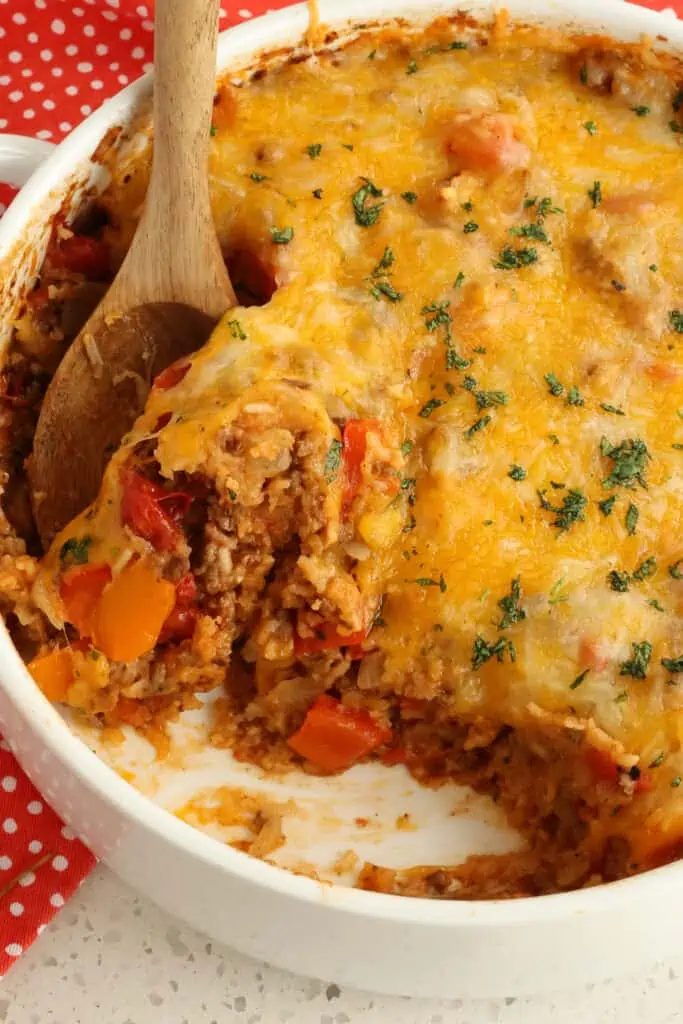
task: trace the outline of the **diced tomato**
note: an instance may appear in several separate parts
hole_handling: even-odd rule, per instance
[[[147,540],[158,550],[172,550],[182,537],[178,524],[193,499],[191,494],[181,491],[166,493],[162,487],[144,477],[133,469],[127,468],[122,473],[123,491],[121,513],[124,524],[128,526],[139,536]]]
[[[683,377],[683,371],[676,365],[659,360],[655,362],[649,362],[645,364],[645,372],[656,381],[665,384],[671,384],[676,382]]]
[[[367,435],[370,431],[381,432],[381,426],[377,420],[371,419],[351,419],[346,422],[343,431],[342,446],[344,477],[344,490],[342,500],[342,515],[347,515],[360,487],[362,479],[362,465],[365,457],[367,445]]]
[[[355,647],[365,640],[366,631],[362,630],[347,634],[340,634],[333,623],[326,622],[315,627],[313,635],[305,637],[300,636],[295,630],[294,641],[294,654],[299,655],[304,655],[326,650],[337,649],[343,647]]]
[[[391,731],[374,720],[368,711],[348,708],[331,696],[325,694],[318,697],[310,708],[300,729],[289,738],[288,744],[299,755],[325,771],[335,772],[344,770],[390,739]]]
[[[639,777],[635,780],[634,789],[634,794],[639,795],[647,792],[651,790],[653,786],[653,779],[651,773],[645,771],[641,771]]]
[[[82,274],[90,279],[99,280],[106,279],[110,273],[110,252],[107,244],[90,236],[76,234],[60,240],[51,250],[49,256],[52,265],[77,273]]]
[[[515,136],[516,120],[511,115],[503,113],[462,113],[454,118],[446,143],[446,149],[454,164],[457,171],[466,170],[496,174],[513,171],[527,166],[530,158],[529,148]]]
[[[348,647],[346,652],[347,656],[350,660],[361,660],[366,656],[366,652],[362,646],[357,644]]]
[[[382,755],[381,760],[384,765],[391,766],[398,764],[403,764],[407,763],[408,757],[408,751],[403,746],[397,746],[389,749]]]
[[[153,387],[158,390],[167,390],[174,387],[182,381],[189,371],[192,363],[183,357],[173,363],[156,376],[153,382]]]
[[[65,572],[60,582],[60,596],[64,606],[66,620],[77,628],[82,637],[86,637],[92,635],[93,619],[97,604],[106,586],[112,579],[111,568],[105,563],[97,563],[74,566]]]
[[[168,411],[160,416],[157,421],[154,428],[155,432],[162,430],[171,420],[173,416],[172,412]]]
[[[192,637],[198,616],[198,612],[195,606],[197,591],[195,579],[191,573],[187,573],[176,583],[176,593],[175,604],[171,612],[165,621],[159,639],[160,644],[173,641],[178,642]]]

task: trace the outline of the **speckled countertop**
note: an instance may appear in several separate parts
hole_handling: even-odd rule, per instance
[[[0,1022],[7,1024],[263,1024],[439,1024],[608,1024],[666,1024],[683,1021],[683,958],[628,979],[544,998],[492,1001],[421,1001],[375,996],[299,978],[258,964],[212,943],[139,897],[101,867],[6,977],[0,988]]]

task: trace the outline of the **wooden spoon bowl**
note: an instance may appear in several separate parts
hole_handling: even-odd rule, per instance
[[[216,321],[236,301],[212,221],[208,183],[208,154],[214,90],[219,0],[157,0],[155,30],[154,144],[152,170],[144,210],[134,238],[117,277],[61,361],[44,398],[27,467],[35,522],[45,548],[59,531],[96,497],[108,459],[142,410],[154,376],[171,363],[202,346]]]

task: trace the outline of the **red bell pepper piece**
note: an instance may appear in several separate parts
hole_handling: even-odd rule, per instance
[[[156,376],[153,382],[153,387],[158,390],[167,390],[174,387],[182,381],[189,371],[192,363],[183,357],[168,366]]]
[[[49,256],[51,265],[84,275],[89,279],[98,280],[106,279],[110,274],[110,254],[108,245],[104,242],[90,236],[76,234],[70,237],[62,239],[51,250]]]
[[[348,708],[331,696],[324,694],[316,699],[310,708],[302,725],[288,740],[289,746],[300,756],[326,771],[335,772],[344,770],[390,739],[391,731],[375,721],[367,710]]]
[[[167,492],[159,485],[149,480],[133,469],[127,468],[122,473],[123,493],[121,505],[121,513],[124,524],[128,526],[139,536],[149,541],[155,549],[168,551],[175,547],[182,535],[178,525],[192,500],[192,495],[184,491]]]
[[[174,607],[165,622],[159,637],[159,643],[174,641],[178,642],[192,637],[197,619],[198,613],[196,606],[197,590],[195,579],[191,573],[187,573],[176,583],[176,599]]]
[[[362,464],[365,457],[367,445],[367,435],[369,431],[381,432],[381,426],[377,420],[371,419],[349,419],[343,428],[342,445],[342,450],[344,474],[344,490],[342,500],[342,515],[347,516],[362,481]]]

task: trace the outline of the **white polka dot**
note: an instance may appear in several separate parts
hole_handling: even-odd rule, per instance
[[[0,870],[9,870],[13,866],[13,862],[11,858],[5,854],[0,857]]]
[[[35,7],[38,9],[46,9],[47,5],[47,0],[34,0]]]
[[[18,828],[16,821],[13,818],[9,817],[3,821],[3,831],[7,834],[13,834],[17,832]]]
[[[16,943],[9,943],[5,948],[5,953],[9,956],[14,957],[18,957],[23,953],[23,948],[20,944]]]
[[[60,67],[53,67],[51,70],[52,75],[55,77],[61,77],[63,74],[63,69]]]
[[[153,63],[151,62],[145,62],[142,67],[143,72],[147,73],[153,69]]]
[[[14,90],[10,92],[8,97],[11,102],[15,103],[20,101],[23,97],[23,92],[19,90]]]
[[[76,67],[80,73],[89,73],[93,71],[93,65],[89,62],[79,62]]]
[[[29,32],[27,36],[28,43],[29,42],[33,44],[37,43],[39,38],[37,33],[33,32]]]
[[[70,85],[65,88],[65,93],[70,96],[74,96],[77,95],[79,90],[77,86],[73,85]]]
[[[52,60],[53,54],[51,50],[47,49],[40,50],[40,56],[43,61],[48,62]]]
[[[18,879],[18,883],[20,886],[25,888],[31,886],[35,882],[36,878],[34,871],[27,871]]]
[[[51,23],[51,28],[54,33],[62,36],[65,32],[65,26],[64,21],[58,18],[54,18]]]
[[[80,107],[80,111],[84,116],[88,116],[91,112],[92,114],[92,107],[88,105],[83,105]]]
[[[96,79],[91,81],[90,85],[93,90],[98,91],[103,88],[103,83],[100,79]]]
[[[5,34],[6,36],[6,31],[1,25],[0,28],[0,38],[4,38]]]
[[[53,135],[52,131],[48,130],[41,130],[37,132],[37,138],[44,140],[49,140]]]
[[[141,47],[137,46],[132,50],[131,55],[132,58],[138,60],[143,60],[145,56],[145,50]]]
[[[78,52],[78,47],[74,44],[68,44],[65,49],[65,53],[69,56],[75,56]]]
[[[11,76],[7,75],[1,75],[0,78],[0,86],[6,86],[10,84],[11,80]]]
[[[119,36],[122,41],[129,41],[132,37],[132,30],[128,27],[124,27],[119,31]]]
[[[66,870],[69,866],[69,861],[65,856],[61,855],[56,855],[52,860],[52,867],[57,871],[61,872]]]
[[[27,77],[32,77],[33,73],[32,69],[30,68],[23,68],[21,72],[22,77],[29,78]]]
[[[16,790],[17,782],[16,778],[8,775],[3,778],[0,784],[5,792],[10,793],[14,792]]]
[[[12,15],[12,19],[15,24],[21,25],[26,23],[26,17],[22,12],[18,12]]]
[[[62,121],[64,122],[60,122],[59,127],[60,131],[67,132],[71,131],[73,126],[70,122]]]
[[[86,24],[83,28],[83,34],[87,37],[93,37],[95,34],[95,30],[94,26],[90,24]]]
[[[110,7],[114,8],[118,8],[119,6],[119,0],[105,0],[105,1]]]
[[[50,99],[45,99],[42,103],[43,108],[50,111],[55,109],[56,105],[54,101]]]
[[[34,815],[39,815],[43,810],[43,804],[39,801],[35,800],[28,803],[27,808],[29,814]],[[31,116],[34,116],[34,112],[31,110]],[[25,117],[27,115],[28,111],[26,111],[24,115]]]
[[[43,848],[42,842],[38,840],[31,840],[28,845],[28,851],[32,854],[37,854],[41,852]]]
[[[35,112],[32,108],[28,108],[24,110],[23,115],[24,119],[29,120],[33,119],[35,116]],[[31,804],[28,808],[30,809]]]
[[[123,85],[124,85],[128,84],[129,80],[128,76],[124,74],[119,74],[117,77],[118,82]]]
[[[37,927],[36,931],[36,935],[39,936],[44,932],[47,926],[46,924],[41,924]]]
[[[15,901],[9,904],[9,908],[10,914],[15,917],[19,917],[23,915],[25,909],[23,904],[19,902]]]
[[[0,130],[4,129],[8,126],[8,122],[5,118],[0,118]]]
[[[148,16],[148,8],[144,5],[140,5],[136,7],[136,12],[140,18],[144,18]]]
[[[64,826],[61,830],[61,834],[64,839],[71,841],[75,839],[76,837],[74,833],[68,826]]]
[[[45,87],[43,83],[39,81],[35,81],[30,84],[29,88],[34,92],[39,92],[43,91]]]
[[[72,7],[72,13],[77,16],[81,17],[84,16],[85,12],[82,8],[78,7],[74,7],[73,9]]]
[[[238,14],[241,18],[246,19],[253,17],[253,12],[248,9],[238,9]]]
[[[102,11],[101,13],[103,18],[111,22],[117,21],[117,16],[114,12],[110,11]]]
[[[150,32],[154,30],[154,23],[149,20],[143,20],[142,25],[142,29]]]
[[[96,54],[99,56],[103,56],[107,55],[109,51],[109,47],[105,44],[101,43],[96,44]]]
[[[14,50],[8,54],[8,58],[11,63],[17,63],[21,62],[23,58],[21,52]]]
[[[56,908],[59,908],[63,906],[65,902],[63,896],[59,893],[56,892],[50,895],[49,901],[52,906]]]

